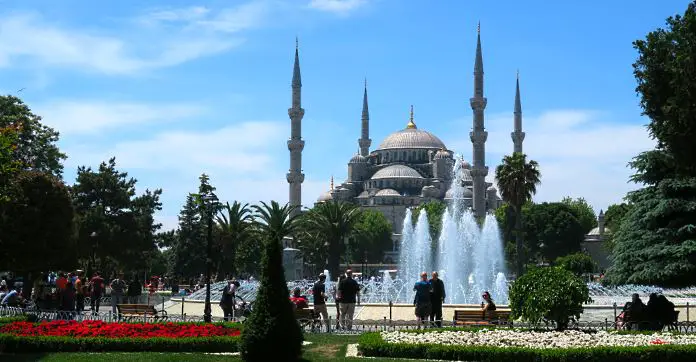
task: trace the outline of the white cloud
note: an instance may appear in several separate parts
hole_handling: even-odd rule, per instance
[[[70,67],[106,74],[130,74],[145,70],[176,65],[198,58],[220,53],[239,45],[244,41],[243,32],[255,28],[265,21],[272,8],[267,1],[252,1],[241,5],[216,11],[200,7],[160,10],[138,18],[138,22],[126,22],[127,30],[112,29],[119,35],[109,35],[89,29],[65,26],[34,13],[11,14],[0,17],[0,67],[21,64],[57,67]]]
[[[311,8],[318,10],[339,14],[344,15],[361,7],[367,4],[368,0],[311,0],[309,6]]]
[[[627,192],[639,186],[628,182],[628,178],[633,172],[627,165],[631,158],[643,151],[653,148],[656,144],[650,138],[645,127],[638,122],[627,123],[613,119],[610,113],[590,110],[552,110],[531,117],[523,116],[523,129],[527,135],[524,141],[524,151],[530,158],[539,162],[542,175],[542,183],[535,198],[536,201],[559,201],[563,196],[584,197],[598,211],[613,203],[620,202]],[[489,167],[489,181],[493,180],[495,167],[505,154],[510,154],[513,147],[510,135],[513,125],[512,114],[491,115],[486,120],[489,136],[486,145],[486,161]],[[465,157],[470,158],[471,142],[467,139],[454,139],[447,143],[451,149],[466,150]]]
[[[205,109],[197,105],[175,104],[163,104],[159,105],[123,102],[93,101],[55,101],[36,107],[37,113],[45,115],[44,120],[46,124],[58,130],[64,135],[83,134],[94,134],[100,131],[108,130],[120,127],[130,127],[137,126],[141,127],[145,124],[172,121],[198,116],[204,113]]]

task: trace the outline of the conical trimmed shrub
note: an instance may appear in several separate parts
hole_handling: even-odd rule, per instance
[[[274,238],[268,238],[265,244],[260,285],[253,310],[243,329],[240,350],[243,361],[297,361],[301,358],[303,338],[302,330],[296,320],[290,300],[282,263],[282,253],[280,241]]]

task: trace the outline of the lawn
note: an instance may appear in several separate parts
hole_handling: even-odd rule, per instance
[[[0,360],[10,360],[20,362],[26,361],[69,362],[118,361],[193,361],[241,361],[241,358],[234,356],[210,355],[202,353],[144,353],[54,353],[35,355],[0,355]],[[361,358],[345,358],[347,345],[357,343],[358,335],[304,335],[312,344],[305,346],[304,358],[308,361],[366,361]],[[398,359],[388,359],[370,358],[369,362],[396,361]],[[397,361],[409,361],[403,359]]]

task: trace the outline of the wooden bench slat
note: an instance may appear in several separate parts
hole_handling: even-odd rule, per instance
[[[492,311],[485,319],[482,310],[454,310],[454,324],[465,325],[481,325],[490,324],[493,322],[509,322],[511,313],[511,310],[498,310]]]

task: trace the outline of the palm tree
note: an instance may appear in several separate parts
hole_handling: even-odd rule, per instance
[[[259,205],[253,205],[252,208],[256,214],[257,230],[269,240],[282,244],[283,237],[294,235],[298,225],[298,217],[291,215],[295,207],[288,204],[281,206],[275,201],[271,201],[270,205],[263,202]]]
[[[237,251],[240,245],[250,241],[253,217],[249,204],[242,204],[235,200],[230,206],[229,202],[224,204],[216,217],[216,220],[219,231],[220,240],[220,256],[217,269],[219,273],[222,272],[223,265],[229,265],[228,269],[223,271],[229,271],[231,275],[236,276],[237,271],[236,264]]]
[[[507,202],[514,212],[515,218],[515,239],[517,259],[517,276],[522,275],[523,269],[523,258],[522,207],[526,202],[530,201],[532,197],[536,192],[537,185],[539,185],[541,175],[536,161],[526,161],[526,155],[521,153],[514,153],[510,156],[504,156],[502,163],[496,167],[495,175],[503,200]]]
[[[342,250],[344,245],[343,241],[354,232],[354,227],[361,217],[361,210],[353,204],[335,201],[330,201],[319,204],[309,213],[303,219],[303,225],[305,229],[320,235],[325,239],[328,246],[328,263],[327,268],[332,276],[338,275]]]

